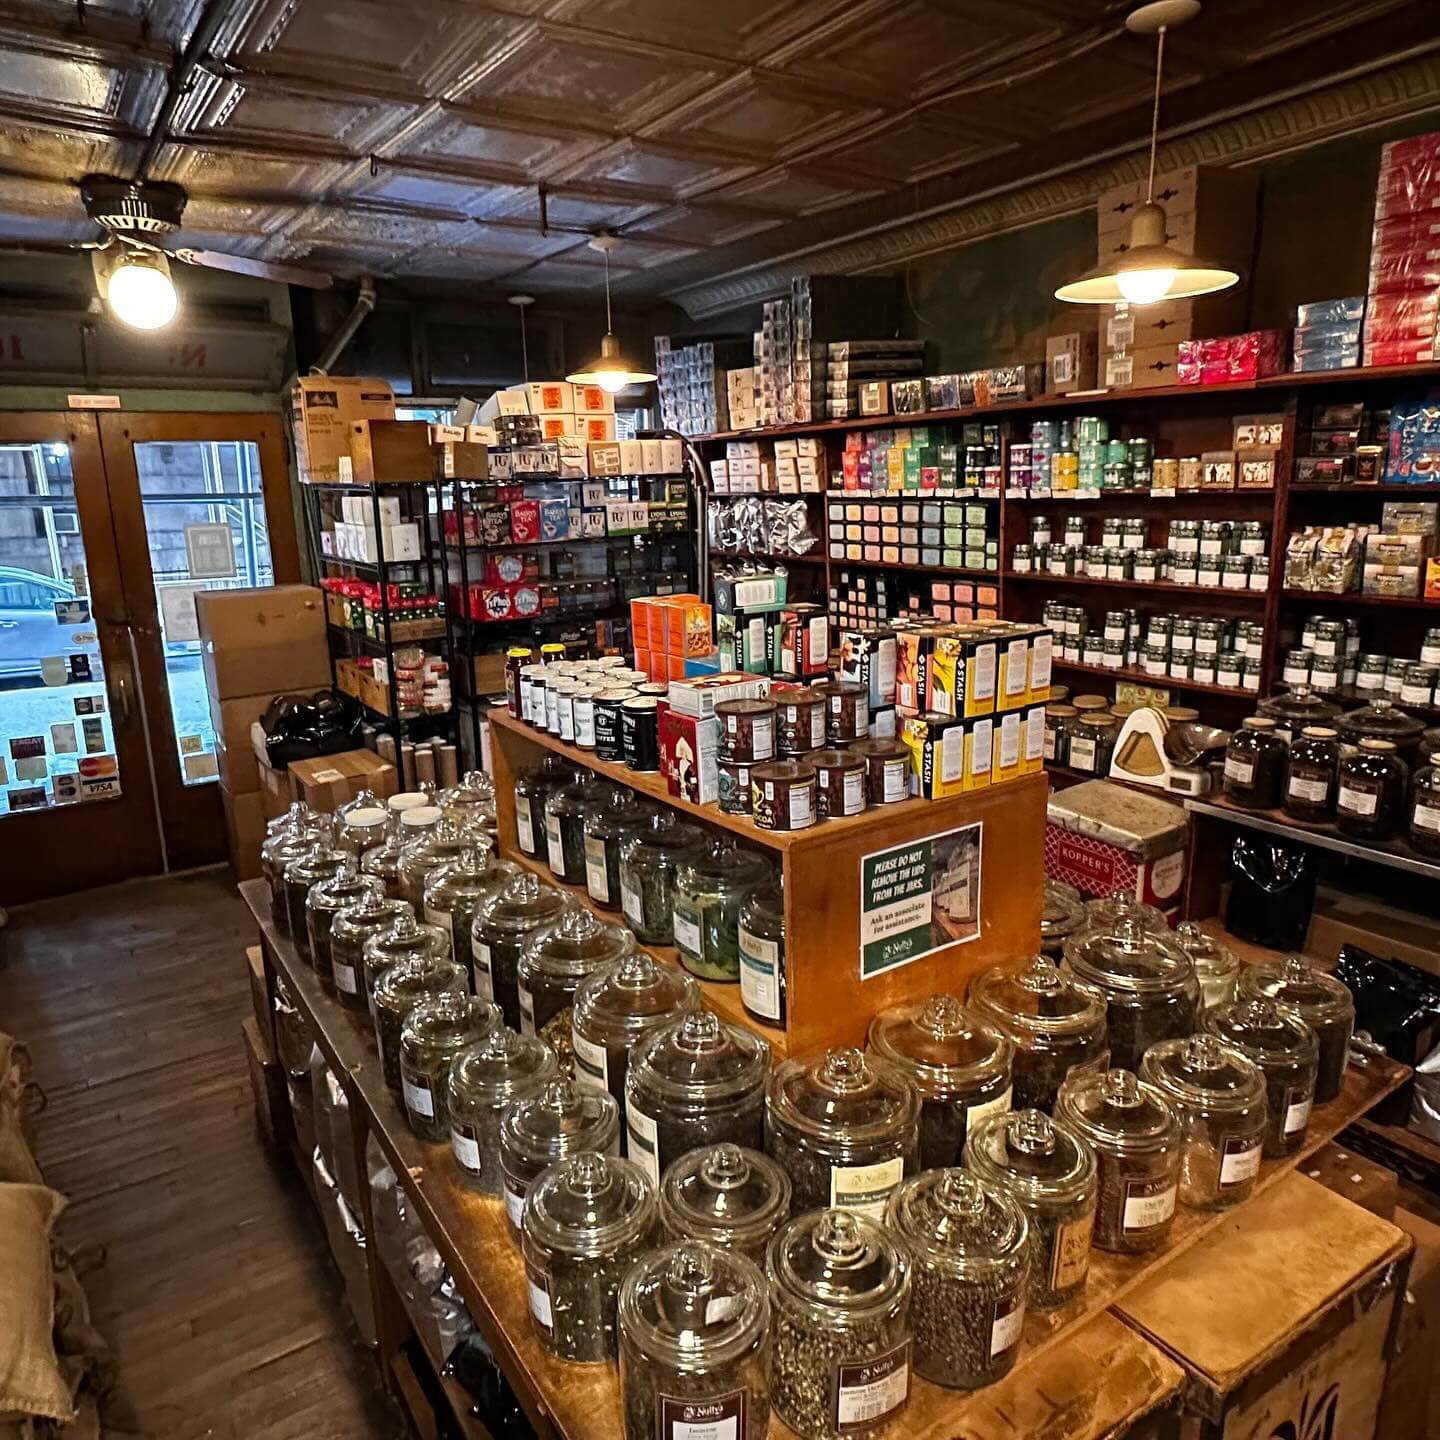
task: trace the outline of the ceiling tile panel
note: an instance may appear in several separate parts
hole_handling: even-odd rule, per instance
[[[884,121],[862,128],[854,138],[825,152],[824,159],[828,167],[850,167],[871,176],[888,176],[908,183],[970,164],[1009,149],[1009,142],[980,134],[960,124],[945,125],[925,117],[910,117],[892,125]]]
[[[703,248],[729,243],[761,232],[782,223],[781,217],[710,205],[694,204],[675,206],[638,221],[633,228],[657,239]]]
[[[865,198],[883,191],[888,184],[837,171],[833,172],[784,166],[732,187],[724,193],[726,199],[790,215],[806,215]]]
[[[553,160],[570,143],[565,136],[540,133],[520,127],[501,126],[443,113],[436,123],[422,134],[411,139],[404,154],[514,169],[518,177],[532,174]]]
[[[631,183],[677,196],[689,188],[742,178],[752,167],[735,161],[626,141],[609,147],[565,171],[562,177],[568,180],[582,179]]]
[[[56,114],[72,113],[79,117],[118,118],[124,71],[108,64],[40,54],[13,48],[0,49],[0,97],[43,105]]]
[[[720,94],[688,107],[683,116],[654,126],[654,137],[680,144],[689,139],[734,154],[737,159],[769,160],[826,136],[843,124],[855,123],[880,114],[859,95],[851,100],[780,77],[751,73],[729,86]]]

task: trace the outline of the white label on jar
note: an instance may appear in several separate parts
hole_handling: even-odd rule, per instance
[[[1379,796],[1375,793],[1358,790],[1341,784],[1337,799],[1337,808],[1352,814],[1362,816],[1371,816],[1377,813]]]
[[[604,1091],[609,1088],[607,1048],[584,1038],[572,1024],[572,1045],[574,1053],[576,1080],[580,1085]]]
[[[604,842],[598,838],[587,835],[584,840],[587,891],[591,898],[603,903],[609,903],[608,874],[605,858]]]
[[[990,1356],[992,1360],[1011,1348],[1020,1340],[1025,1314],[1025,1305],[1023,1295],[1017,1295],[1007,1300],[997,1301],[991,1326],[990,1345]]]
[[[702,944],[700,927],[696,918],[684,912],[677,905],[673,912],[673,927],[675,943],[678,948],[698,957],[702,955]]]
[[[434,1118],[434,1108],[432,1095],[428,1083],[421,1079],[412,1078],[408,1072],[402,1072],[402,1087],[405,1104],[414,1114],[427,1118]]]
[[[905,799],[908,792],[907,780],[908,764],[904,759],[885,760],[882,765],[882,783],[883,803],[892,803]]]
[[[1056,757],[1056,729],[1044,725],[1043,760],[1054,761]]]
[[[1012,1086],[1007,1086],[1001,1094],[991,1099],[969,1107],[965,1113],[966,1135],[973,1134],[976,1126],[990,1116],[1009,1112],[1012,1108],[1013,1090]]]
[[[878,1222],[882,1221],[886,1202],[890,1194],[903,1178],[903,1159],[895,1158],[865,1166],[832,1166],[830,1178],[830,1206],[857,1211]]]
[[[1233,781],[1237,784],[1248,786],[1253,782],[1255,767],[1254,762],[1235,756],[1227,756],[1224,765],[1224,775],[1227,780]]]
[[[1407,683],[1402,685],[1400,699],[1405,703],[1417,705],[1429,705],[1433,693],[1430,686]]]
[[[1327,781],[1306,779],[1297,775],[1291,775],[1288,785],[1288,793],[1291,797],[1319,804],[1324,804],[1328,800],[1329,787]]]
[[[700,1399],[690,1399],[657,1395],[659,1425],[656,1440],[745,1440],[750,1390],[742,1389]],[[711,1321],[707,1307],[707,1325]]]
[[[474,963],[474,986],[477,997],[483,1000],[494,1001],[494,992],[490,946],[477,940],[472,940],[472,955]]]
[[[564,858],[560,822],[557,816],[547,815],[545,823],[549,866],[554,874],[560,878],[565,878]]]
[[[1094,771],[1096,758],[1096,741],[1078,736],[1071,739],[1069,750],[1069,764],[1073,768],[1089,771]]]
[[[810,707],[811,730],[811,747],[817,749],[824,747],[826,736],[826,716],[824,704],[817,704]]]
[[[778,943],[755,935],[742,924],[738,928],[738,943],[740,966],[740,991],[743,1004],[755,1014],[765,1019],[778,1020],[780,1016],[778,973],[780,950]]]
[[[593,748],[595,743],[593,700],[586,700],[583,704],[577,700],[574,711],[575,739],[577,744],[583,748]]]
[[[1440,832],[1440,809],[1428,803],[1421,799],[1417,799],[1413,817],[1413,824],[1415,828],[1436,832]]]
[[[516,801],[516,823],[518,844],[523,853],[532,856],[535,852],[535,848],[531,805],[528,797],[519,797]]]
[[[774,716],[768,713],[752,716],[752,730],[753,760],[760,761],[772,758],[774,747]]]
[[[626,1116],[628,1139],[628,1158],[640,1166],[650,1178],[653,1184],[659,1186],[660,1170],[658,1150],[658,1129],[655,1121],[638,1109],[632,1099],[627,1099]]]
[[[1149,1193],[1155,1181],[1131,1182],[1124,1203],[1122,1225],[1126,1234],[1155,1228],[1169,1222],[1175,1211],[1177,1187],[1173,1181],[1158,1192]]]
[[[478,1175],[482,1172],[482,1158],[477,1139],[467,1131],[468,1127],[452,1124],[451,1133],[452,1150],[459,1166],[468,1173]]]
[[[623,913],[631,924],[638,928],[643,928],[644,922],[643,902],[640,892],[622,875],[621,884]]]
[[[1006,648],[1004,690],[1005,696],[1014,696],[1023,693],[1028,685],[1028,655],[1029,643],[1028,639],[1022,638],[1009,642]]]
[[[1231,1136],[1224,1143],[1220,1171],[1220,1185],[1224,1187],[1240,1185],[1251,1180],[1259,1173],[1262,1145],[1260,1137],[1239,1137]]]
[[[548,1278],[527,1268],[527,1276],[529,1299],[531,1313],[540,1327],[547,1331],[553,1330],[553,1316]]]
[[[836,1366],[836,1427],[842,1430],[869,1426],[883,1420],[907,1404],[910,1385],[910,1355],[911,1341],[907,1340],[893,1351],[856,1363]]]
[[[1003,716],[1000,726],[1000,749],[999,763],[1002,770],[1011,769],[1018,765],[1020,760],[1021,717],[1017,712]]]
[[[1313,1101],[1313,1094],[1307,1093],[1302,1098],[1291,1100],[1285,1111],[1283,1134],[1287,1137],[1304,1130],[1308,1123]]]
[[[355,970],[353,966],[340,962],[333,962],[333,977],[337,990],[352,995],[358,993]]]
[[[843,776],[843,813],[848,816],[861,813],[864,808],[864,771],[857,771]]]
[[[807,785],[795,785],[790,788],[788,805],[789,813],[789,823],[792,830],[806,828],[814,824],[814,791]]]
[[[522,1034],[529,1036],[536,1036],[534,1005],[534,998],[523,982],[518,982],[518,992]]]
[[[567,741],[573,741],[575,737],[574,732],[574,720],[573,697],[562,697],[557,708],[560,738]]]
[[[519,1231],[522,1227],[523,1208],[526,1197],[524,1191],[518,1191],[507,1181],[504,1186],[504,1193],[507,1216],[512,1226]]]
[[[956,725],[946,730],[941,736],[939,775],[941,782],[947,784],[960,782],[963,778],[964,748],[964,730],[962,726]]]
[[[1088,1272],[1088,1263],[1093,1230],[1094,1215],[1092,1211],[1055,1229],[1049,1268],[1050,1288],[1062,1291],[1084,1280]]]

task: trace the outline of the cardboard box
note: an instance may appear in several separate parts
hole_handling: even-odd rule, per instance
[[[1435,1365],[1436,1343],[1440,1333],[1440,1227],[1407,1209],[1399,1207],[1393,1221],[1412,1238],[1415,1248],[1396,1331],[1395,1346],[1382,1399],[1376,1435],[1384,1440],[1434,1440],[1440,1433],[1440,1372]]]
[[[719,744],[719,721],[716,717],[702,718],[682,713],[667,704],[663,709],[658,721],[662,772],[665,776],[669,793],[697,804],[713,803],[719,800],[718,748]]]
[[[394,767],[369,750],[364,749],[317,757],[293,763],[289,768],[293,797],[317,811],[332,813],[366,788],[382,799],[394,794],[397,781]]]
[[[528,382],[523,388],[529,413],[538,416],[559,414],[574,415],[576,407],[574,400],[573,387],[566,381]]]
[[[1323,887],[1317,891],[1305,951],[1332,966],[1343,944],[1354,944],[1384,958],[1399,960],[1440,978],[1440,923],[1414,912],[1393,907],[1365,895],[1352,895]]]
[[[488,446],[482,444],[458,441],[435,446],[438,478],[484,480],[489,478]]]
[[[363,420],[352,422],[350,428],[350,458],[339,462],[340,478],[359,485],[396,484],[427,482],[435,477],[437,462],[430,443],[428,425],[422,421]]]
[[[295,448],[297,467],[302,480],[314,483],[337,482],[340,478],[339,460],[350,457],[351,423],[361,420],[394,420],[394,397],[389,383],[380,379],[322,376],[306,376],[297,378],[288,396],[290,429]]]
[[[221,783],[234,795],[253,794],[260,789],[256,755],[251,743],[251,731],[273,699],[268,693],[228,700],[210,700],[210,717],[215,736],[215,758]]]
[[[220,793],[231,869],[237,883],[256,878],[261,874],[260,849],[266,837],[267,816],[260,791],[235,795],[221,782]]]
[[[1301,1175],[1292,1173],[1236,1211],[1225,1223],[1116,1302],[1113,1311],[1186,1370],[1184,1434],[1199,1440],[1253,1440],[1257,1437],[1331,1437],[1335,1440],[1370,1440],[1378,1435],[1377,1422],[1413,1242],[1404,1232]]]
[[[328,686],[331,678],[323,592],[315,587],[300,585],[197,592],[195,601],[207,689],[213,701],[293,691],[310,691]]]
[[[1331,1141],[1303,1163],[1301,1170],[1307,1177],[1382,1219],[1393,1221],[1399,1197],[1399,1180],[1396,1173]]]
[[[1087,330],[1049,337],[1046,342],[1046,391],[1052,394],[1066,394],[1073,391],[1095,389],[1098,377],[1098,361],[1099,349],[1096,333]]]
[[[241,1023],[242,1037],[258,1124],[268,1143],[279,1152],[287,1142],[291,1129],[283,1068],[279,1063],[273,1047],[261,1033],[252,1018],[246,1017]]]
[[[1167,387],[1177,383],[1178,359],[1178,341],[1133,350],[1128,352],[1107,354],[1104,359],[1103,372],[1100,378],[1102,388],[1121,389],[1141,389]]]
[[[274,768],[260,758],[263,754],[263,743],[257,756],[257,775],[259,784],[258,793],[263,814],[267,821],[278,818],[288,810],[294,798],[288,770]]]
[[[257,945],[246,949],[246,960],[253,1012],[257,1027],[273,1048],[275,1041],[275,1013],[270,997],[261,948]]]

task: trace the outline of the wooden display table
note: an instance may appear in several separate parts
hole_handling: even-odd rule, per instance
[[[530,1319],[523,1265],[499,1201],[466,1189],[449,1147],[416,1140],[394,1095],[385,1085],[368,1016],[344,1008],[322,989],[317,976],[271,923],[268,885],[260,879],[239,887],[259,926],[266,981],[273,999],[275,977],[284,978],[287,991],[348,1097],[358,1173],[364,1175],[366,1141],[372,1138],[390,1164],[539,1435],[608,1440],[623,1435],[617,1371],[611,1366],[583,1366],[555,1360],[542,1349]],[[896,1435],[943,1440],[969,1434],[988,1440],[1022,1440],[1041,1432],[1058,1440],[1092,1440],[1119,1432],[1134,1415],[1171,1403],[1179,1382],[1172,1369],[1122,1334],[1104,1311],[1206,1236],[1220,1234],[1235,1212],[1205,1213],[1180,1208],[1167,1249],[1152,1256],[1124,1257],[1094,1251],[1085,1295],[1061,1311],[1027,1316],[1021,1353],[1008,1380],[973,1394],[943,1390],[918,1379]],[[1263,1161],[1257,1191],[1264,1191],[1405,1079],[1406,1067],[1381,1059],[1350,1066],[1341,1098],[1313,1111],[1305,1147],[1284,1161]],[[367,1251],[383,1361],[389,1374],[396,1368],[398,1295],[370,1246]],[[373,1235],[368,1188],[363,1196],[364,1228]],[[771,1436],[783,1440],[791,1432],[775,1420]],[[1074,1394],[1073,1407],[1056,1397]]]
[[[1039,943],[1047,780],[1041,773],[942,800],[913,799],[792,832],[762,831],[748,816],[727,814],[715,804],[698,805],[670,794],[661,775],[606,762],[498,710],[489,718],[501,853],[519,859],[513,801],[514,778],[549,752],[654,801],[770,852],[783,872],[789,1024],[785,1033],[762,1030],[778,1050],[798,1053],[836,1045],[863,1045],[870,1017],[891,1004],[944,992],[963,995],[973,974],[1000,960],[1033,954]],[[974,921],[955,922],[935,903],[928,947],[912,959],[888,960],[880,940],[862,948],[862,888],[889,854],[889,863],[939,890],[935,875],[944,863],[963,864]],[[717,1012],[748,1024],[736,986],[710,986]],[[878,879],[869,880],[871,902],[881,894]]]

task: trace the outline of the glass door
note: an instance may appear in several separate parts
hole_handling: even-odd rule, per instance
[[[0,906],[153,872],[163,865],[157,802],[141,721],[135,652],[131,640],[95,417],[84,413],[0,414]]]

